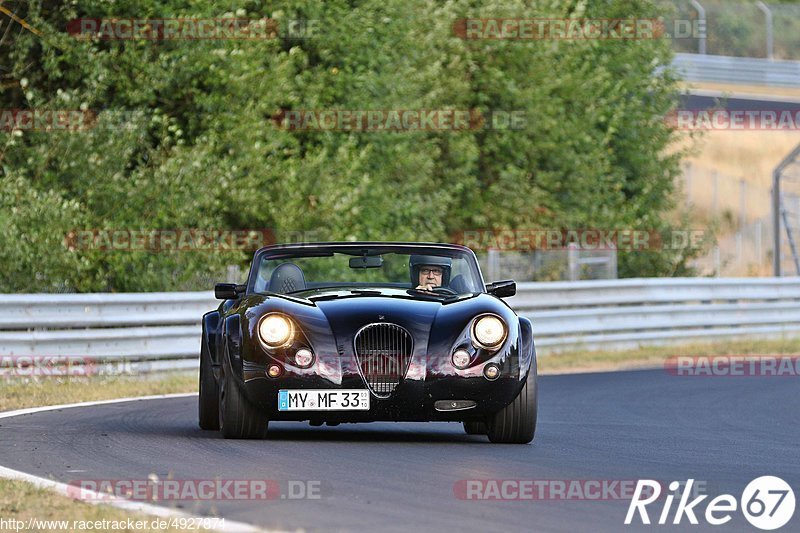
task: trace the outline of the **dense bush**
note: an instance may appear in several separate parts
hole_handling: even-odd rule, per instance
[[[469,41],[454,35],[453,22],[463,17],[535,17],[620,18],[655,15],[655,5],[645,0],[591,1],[452,1],[404,0],[243,2],[238,10],[226,13],[213,1],[34,1],[5,4],[42,35],[17,27],[2,44],[3,108],[98,110],[98,125],[83,132],[2,132],[0,207],[0,291],[131,291],[187,289],[231,264],[246,264],[249,253],[158,252],[69,249],[62,241],[74,229],[273,228],[277,235],[308,231],[319,239],[444,240],[466,228],[588,227],[666,229],[680,154],[667,151],[675,136],[661,119],[676,103],[675,81],[669,71],[671,48],[665,40]],[[291,109],[435,109],[524,110],[526,121],[523,130],[399,132],[340,132],[290,131],[275,126],[272,116]],[[110,18],[222,17],[312,19],[319,30],[307,39],[288,36],[265,40],[145,41],[79,40],[65,33],[68,21],[81,17]],[[620,275],[668,275],[682,271],[684,256],[667,252],[622,255]]]

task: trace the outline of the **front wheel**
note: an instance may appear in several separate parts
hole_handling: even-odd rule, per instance
[[[537,422],[537,377],[536,360],[534,355],[526,381],[517,397],[507,407],[488,419],[487,428],[487,434],[491,443],[525,444],[533,441]]]
[[[198,411],[199,411],[199,425],[202,430],[219,430],[219,397],[218,386],[213,374],[211,364],[209,350],[204,340],[201,349],[200,359]]]
[[[226,359],[223,366],[224,374],[220,381],[219,396],[219,427],[225,439],[261,439],[266,436],[268,425],[268,418],[258,411],[245,396],[235,381],[229,364]]]

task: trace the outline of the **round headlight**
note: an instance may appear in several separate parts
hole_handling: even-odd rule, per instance
[[[466,350],[462,349],[457,349],[453,354],[451,358],[454,366],[459,369],[463,369],[467,367],[471,361],[471,355]]]
[[[493,381],[498,378],[500,374],[500,370],[497,366],[493,364],[485,365],[484,371],[484,375],[488,380]]]
[[[304,368],[310,367],[314,359],[313,353],[309,349],[305,348],[300,348],[295,354],[295,361],[299,367]]]
[[[490,349],[499,347],[506,338],[507,332],[505,324],[499,317],[492,315],[486,315],[477,319],[473,326],[473,339],[480,348]]]
[[[262,319],[259,325],[259,335],[263,343],[270,347],[275,348],[283,346],[290,342],[294,334],[292,322],[285,316],[278,314],[269,314]]]

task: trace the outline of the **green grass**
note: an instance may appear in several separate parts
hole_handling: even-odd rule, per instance
[[[750,340],[697,343],[674,346],[654,346],[622,351],[576,351],[548,354],[539,357],[538,363],[541,374],[589,371],[602,371],[641,368],[663,367],[666,359],[672,356],[684,355],[699,356],[777,354],[800,354],[800,338],[789,338],[778,340]]]
[[[41,377],[29,380],[20,380],[0,381],[2,392],[0,399],[0,411],[5,411],[38,406],[100,400],[149,395],[189,392],[196,392],[198,385],[196,372],[183,372],[145,378],[132,376],[105,378],[72,377],[68,378]]]

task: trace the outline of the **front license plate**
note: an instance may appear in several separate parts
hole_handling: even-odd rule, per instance
[[[341,390],[333,390],[298,389],[294,390],[279,390],[278,397],[278,411],[314,411],[369,410],[370,397],[368,391],[363,389]]]

